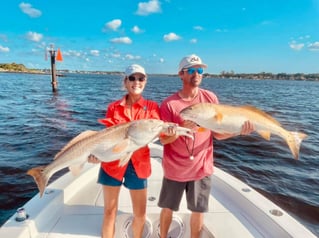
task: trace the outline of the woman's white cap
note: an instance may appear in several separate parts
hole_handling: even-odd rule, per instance
[[[145,69],[141,66],[137,64],[133,64],[129,66],[128,66],[125,71],[125,75],[128,76],[129,76],[135,73],[140,73],[144,75],[145,76],[146,76]]]

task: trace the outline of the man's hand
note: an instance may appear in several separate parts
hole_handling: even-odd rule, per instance
[[[252,122],[248,121],[245,121],[242,127],[240,134],[236,133],[237,134],[232,134],[224,133],[226,134],[213,133],[215,139],[216,138],[218,140],[223,140],[227,139],[240,135],[246,135],[251,134],[254,130],[255,132],[255,128]]]
[[[246,135],[251,134],[254,130],[255,132],[255,128],[253,124],[254,123],[252,123],[249,121],[245,121],[245,122],[242,127],[242,129],[240,133],[240,135]]]
[[[188,120],[184,120],[180,125],[180,126],[191,129],[192,130],[196,130],[198,127],[198,125],[192,121]]]

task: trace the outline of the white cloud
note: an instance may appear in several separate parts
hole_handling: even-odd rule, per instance
[[[136,13],[139,15],[143,15],[145,16],[150,14],[155,13],[161,12],[160,2],[157,0],[151,0],[148,2],[140,2],[138,5],[138,9]]]
[[[299,38],[297,39],[301,40],[305,40],[310,39],[310,35],[307,35],[303,36],[299,36]]]
[[[164,58],[160,58],[159,61],[160,63],[164,63]]]
[[[116,58],[120,58],[121,56],[121,54],[119,53],[113,53],[112,52],[111,57]]]
[[[309,50],[311,50],[315,51],[319,50],[319,42],[317,41],[318,42],[311,43],[307,46]]]
[[[36,18],[41,16],[42,14],[42,12],[40,10],[33,8],[31,4],[22,2],[22,3],[19,4],[19,6],[23,13],[27,14],[29,17]]]
[[[135,56],[130,54],[126,54],[125,57],[126,59],[131,60],[136,60],[137,58],[137,60],[141,59],[141,56]]]
[[[81,57],[82,55],[82,53],[78,51],[73,50],[69,50],[63,53],[65,54],[63,55],[76,57]]]
[[[132,42],[132,40],[128,37],[121,37],[117,38],[114,38],[110,40],[110,42],[115,43],[116,43],[131,44]]]
[[[137,26],[136,25],[130,30],[135,33],[137,33],[135,34],[141,33],[144,31],[142,30]]]
[[[293,41],[289,43],[290,48],[297,51],[301,50],[304,46],[304,44],[303,43],[299,43],[299,44],[295,41]]]
[[[195,26],[193,27],[195,30],[202,31],[205,29],[203,27],[199,26]]]
[[[197,39],[193,38],[195,39],[191,39],[190,42],[191,43],[196,44],[197,43]]]
[[[163,38],[166,42],[173,41],[175,41],[180,39],[182,38],[174,33],[168,33],[170,34],[165,34]]]
[[[216,29],[215,31],[220,33],[227,32],[229,31],[226,29]]]
[[[90,54],[94,56],[99,56],[100,53],[99,50],[92,50],[91,49]]]
[[[0,53],[5,53],[10,51],[11,50],[7,47],[4,47],[0,45]]]
[[[105,24],[104,28],[105,30],[109,29],[115,31],[121,26],[122,22],[120,19],[115,19],[106,23]]]
[[[26,35],[27,39],[31,41],[38,42],[40,42],[42,40],[43,36],[42,34],[34,32],[29,31]]]
[[[134,56],[130,54],[127,54],[126,53],[125,58],[130,60],[134,59]]]

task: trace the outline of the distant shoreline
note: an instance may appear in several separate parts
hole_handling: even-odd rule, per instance
[[[214,74],[207,74],[202,75],[206,78],[232,79],[236,80],[237,79],[241,79],[264,80],[266,79],[271,80],[286,80],[307,81],[319,81],[319,74],[266,74],[268,75],[260,74],[234,74],[230,75]],[[110,75],[123,75],[123,72],[101,71],[63,71],[57,70],[57,77],[67,77],[68,74],[89,74]],[[9,73],[30,74],[51,75],[51,71],[5,71],[0,69],[0,73]],[[167,77],[177,77],[177,74],[148,74],[151,75]]]
[[[281,73],[276,74],[263,72],[259,73],[244,73],[224,72],[224,71],[220,74],[213,74],[205,73],[202,75],[206,78],[216,78],[239,79],[249,79],[260,80],[264,79],[277,80],[289,80],[310,81],[319,81],[319,73],[308,74],[300,73],[293,74]],[[24,65],[12,63],[13,64],[0,64],[0,73],[14,73],[37,74],[44,74],[51,75],[51,71],[48,69],[27,69]],[[57,76],[62,77],[68,74],[90,74],[111,75],[123,75],[123,73],[118,71],[93,71],[71,70],[56,70]],[[179,75],[175,74],[149,74],[152,75],[160,76],[175,77]]]

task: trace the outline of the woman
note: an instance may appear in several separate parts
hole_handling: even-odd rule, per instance
[[[104,204],[104,214],[102,230],[102,238],[106,238],[113,237],[115,232],[115,221],[118,208],[118,201],[120,189],[122,184],[130,190],[131,199],[133,208],[133,224],[132,222],[133,238],[142,237],[143,229],[145,223],[146,217],[147,185],[147,179],[151,173],[150,153],[149,148],[146,146],[134,152],[129,163],[122,167],[119,166],[119,160],[106,163],[102,161],[98,179],[98,183],[103,184]],[[159,107],[156,102],[144,99],[142,94],[147,82],[147,76],[143,67],[136,64],[128,66],[125,72],[124,85],[128,93],[119,100],[111,103],[108,107],[106,114],[106,118],[101,120],[107,127],[140,119],[159,119]],[[93,163],[100,162],[94,156],[90,156],[89,161]]]

